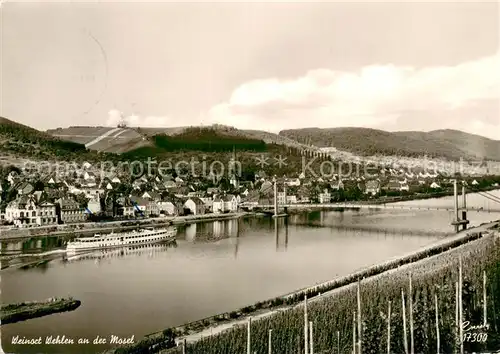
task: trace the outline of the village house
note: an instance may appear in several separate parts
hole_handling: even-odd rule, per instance
[[[172,189],[177,187],[177,185],[173,180],[169,180],[165,182],[164,185],[166,189]]]
[[[287,178],[284,183],[288,186],[300,186],[301,183],[299,178]]]
[[[213,201],[214,201],[213,197],[212,197],[206,196],[208,197],[200,197],[200,198],[205,205],[205,212],[208,213],[212,213],[213,211]]]
[[[220,192],[219,188],[213,187],[209,187],[211,188],[207,188],[207,190],[206,194],[209,195],[214,196],[220,193]]]
[[[432,182],[432,185],[431,183],[430,188],[435,189],[440,189],[441,187],[440,185],[435,182]]]
[[[123,197],[118,199],[117,214],[119,216],[127,217],[131,217],[135,216],[135,209],[133,205],[128,197]]]
[[[323,204],[324,203],[330,203],[331,199],[331,195],[329,191],[326,189],[325,188],[323,192],[319,194],[318,199],[319,197],[319,203]]]
[[[205,214],[205,205],[201,199],[197,197],[191,197],[187,199],[187,200],[184,204],[184,210],[188,212],[190,214],[196,215],[200,215]]]
[[[37,205],[33,196],[21,196],[7,205],[5,212],[5,220],[12,222],[19,227],[29,227],[49,225],[53,225],[57,224],[56,210],[55,205],[47,202]]]
[[[160,215],[160,211],[159,206],[157,202],[152,200],[149,200],[146,207],[146,216],[155,217],[159,216]]]
[[[403,191],[407,191],[407,193],[410,189],[408,182],[406,180],[405,178],[405,180],[400,182],[400,189],[398,190]]]
[[[331,183],[331,187],[333,190],[337,190],[344,189],[344,184],[340,178],[338,182],[335,182]]]
[[[277,192],[277,203],[281,205],[286,204],[286,191],[281,191]]]
[[[300,187],[298,191],[297,192],[297,199],[298,203],[309,203],[310,201],[310,193],[306,187]]]
[[[82,177],[83,181],[81,181],[81,184],[86,186],[89,187],[95,187],[97,184],[97,179],[95,175],[92,171],[85,171]]]
[[[231,194],[226,195],[218,197],[214,199],[213,204],[213,213],[217,213],[236,212],[238,210],[238,206],[239,202],[237,197]]]
[[[61,198],[56,201],[56,212],[58,219],[59,223],[71,223],[82,222],[86,221],[88,215],[86,213],[84,208],[80,207],[79,203],[72,199],[68,198]]]
[[[134,180],[131,185],[134,190],[140,190],[143,184],[144,183],[139,180]]]
[[[172,201],[162,201],[157,203],[158,204],[159,212],[160,215],[179,215],[179,207]],[[181,207],[182,209],[182,204]]]
[[[94,196],[92,196],[88,201],[86,210],[87,208],[87,213],[95,214],[99,214],[102,212],[101,199],[100,201],[101,198],[99,194],[98,194]]]
[[[379,193],[380,193],[380,182],[377,180],[370,180],[365,183],[365,194],[368,194],[375,195]]]
[[[274,192],[274,187],[272,182],[268,181],[264,181],[261,186],[260,189],[260,193],[267,196],[272,195]]]
[[[154,191],[147,191],[143,193],[141,197],[145,199],[156,201],[158,201],[157,202],[161,200],[161,197],[159,193]]]
[[[140,214],[147,217],[152,216],[157,216],[160,214],[160,210],[157,202],[152,200],[150,200],[140,197],[135,196],[131,196],[130,199],[136,210]]]
[[[37,206],[37,224],[41,226],[46,225],[52,225],[57,223],[56,207],[53,203],[45,202]]]
[[[390,180],[387,184],[382,187],[383,190],[390,191],[400,191],[401,189],[401,184],[396,180]]]
[[[104,189],[92,187],[84,187],[80,188],[72,188],[69,193],[76,194],[84,193],[87,198],[96,198],[96,197],[101,195],[104,193]]]
[[[50,175],[43,179],[41,180],[45,183],[52,186],[60,183],[60,181],[56,176],[55,174],[51,175]]]
[[[27,195],[33,192],[34,188],[34,186],[30,183],[25,181],[19,183],[14,187],[17,191],[19,195]]]
[[[205,193],[202,191],[192,191],[187,193],[187,197],[196,197],[200,198],[204,197]]]

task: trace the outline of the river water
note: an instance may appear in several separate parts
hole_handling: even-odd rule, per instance
[[[277,221],[266,216],[195,224],[179,228],[176,242],[171,244],[95,253],[79,259],[64,259],[63,253],[59,253],[62,238],[35,239],[22,242],[2,242],[2,254],[52,252],[52,260],[42,266],[23,269],[12,266],[1,270],[1,294],[3,303],[71,296],[83,302],[77,310],[2,326],[1,333],[3,351],[10,353],[98,353],[110,345],[92,345],[93,340],[98,336],[109,341],[111,335],[122,337],[134,336],[135,342],[147,334],[219,313],[234,310],[252,303],[294,291],[421,248],[453,232],[451,212],[419,210],[361,210],[344,212],[324,211],[303,212]],[[14,345],[11,340],[15,335],[26,339],[59,335],[74,339],[74,345]],[[472,225],[500,219],[500,213],[473,212],[468,215]],[[476,195],[469,195],[469,206],[500,209],[500,204]],[[452,197],[438,199],[404,202],[404,204],[432,206],[453,206]],[[87,338],[91,344],[78,344],[78,338]],[[499,190],[491,193],[500,198]]]

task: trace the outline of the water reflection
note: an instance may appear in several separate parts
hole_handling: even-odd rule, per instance
[[[177,247],[176,240],[155,244],[131,246],[127,246],[111,249],[105,249],[82,253],[83,254],[69,255],[65,254],[62,259],[63,263],[89,260],[99,261],[104,260],[110,260],[114,258],[118,258],[136,256],[146,255],[151,258],[153,258],[167,251],[168,249]]]
[[[314,211],[308,213],[294,214],[290,215],[286,220],[292,225],[297,226],[312,227],[329,228],[333,231],[348,232],[368,232],[376,234],[393,235],[403,236],[404,235],[423,235],[444,237],[453,234],[452,228],[442,227],[448,223],[443,223],[443,219],[441,216],[441,226],[439,230],[426,228],[430,224],[424,223],[412,223],[408,220],[401,219],[406,215],[400,212],[378,212],[373,210],[361,211],[356,211],[348,210],[341,212],[336,212]],[[388,220],[392,216],[394,221],[399,219],[398,224],[389,225]]]
[[[288,217],[284,217],[282,218],[274,218],[274,227],[276,247],[276,252],[283,251],[287,252],[288,246],[288,223],[289,225]],[[282,236],[284,233],[284,240],[282,240]],[[284,245],[280,244],[284,241]]]

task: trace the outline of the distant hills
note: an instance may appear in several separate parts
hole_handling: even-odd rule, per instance
[[[366,128],[309,128],[284,130],[277,134],[259,130],[241,130],[230,126],[218,125],[203,127],[148,128],[128,127],[75,126],[50,130],[42,132],[0,116],[0,151],[5,154],[26,155],[39,159],[94,157],[99,153],[120,159],[134,157],[155,156],[191,152],[196,156],[196,152],[229,153],[234,149],[253,155],[266,151],[270,154],[293,154],[300,156],[300,150],[317,150],[322,147],[329,147],[358,156],[386,156],[443,158],[451,160],[468,159],[480,159],[500,161],[500,141],[490,139],[456,130],[438,130],[427,132],[412,131],[392,132]]]
[[[438,130],[427,132],[408,131],[398,132],[390,132],[367,128],[330,128],[326,129],[316,128],[302,128],[304,129],[282,130],[279,135],[304,144],[320,147],[334,147],[339,150],[350,152],[361,156],[390,155],[410,157],[421,157],[425,156],[437,158],[444,158],[452,160],[467,159],[484,159],[500,161],[500,141],[490,139],[456,130]]]

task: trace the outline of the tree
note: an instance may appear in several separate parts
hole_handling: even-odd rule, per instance
[[[43,191],[45,187],[44,183],[41,181],[39,180],[34,183],[34,190],[37,191]]]
[[[16,199],[18,195],[18,191],[16,189],[12,188],[11,188],[6,191],[5,199],[3,199],[7,204],[12,201]]]
[[[171,348],[175,346],[176,346],[175,340],[176,336],[175,332],[171,329],[169,328],[163,331],[163,337],[165,338],[165,342],[166,348]]]
[[[131,185],[121,183],[113,190],[117,195],[122,196],[126,196],[130,194],[132,189]]]
[[[345,192],[346,199],[349,200],[359,200],[363,197],[363,193],[359,187],[357,186],[355,186],[355,187],[347,189]]]
[[[86,208],[88,205],[88,200],[86,195],[84,194],[86,193],[81,193],[75,196],[75,200],[79,203],[80,206]]]
[[[230,190],[232,186],[229,181],[226,177],[222,177],[219,183],[219,188],[224,191],[228,191]]]

